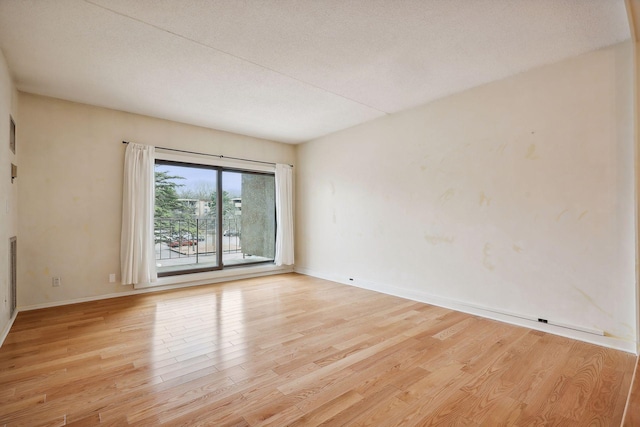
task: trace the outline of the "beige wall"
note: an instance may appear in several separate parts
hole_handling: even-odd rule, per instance
[[[122,176],[125,146],[120,141],[125,140],[145,144],[268,161],[292,163],[294,159],[294,146],[142,116],[43,97],[20,93],[21,156],[19,190],[20,232],[19,256],[20,260],[18,306],[23,307],[60,302],[130,291],[131,287],[108,282],[108,273],[116,273],[119,281],[119,248],[121,213]],[[52,287],[52,276],[61,276],[62,286]]]
[[[301,145],[297,152],[297,235],[296,270],[306,273],[428,301],[440,301],[537,318],[607,333],[603,342],[635,352],[636,330],[634,268],[634,156],[632,114],[632,54],[629,42],[544,67],[442,99],[419,108],[383,118]]]
[[[20,148],[18,143],[15,155],[9,148],[9,116],[12,115],[18,128],[19,123],[17,117],[17,97],[3,53],[0,50],[0,273],[0,343],[4,332],[9,324],[10,317],[9,254],[9,238],[17,234],[17,182],[11,183],[10,176],[10,168],[12,163],[17,164],[17,154]]]

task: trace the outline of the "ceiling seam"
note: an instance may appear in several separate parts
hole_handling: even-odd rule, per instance
[[[261,68],[298,82],[313,88],[338,97],[376,111],[388,116],[390,113],[356,100],[334,92],[282,72],[252,61],[248,59],[231,53],[190,38],[180,34],[134,17],[128,15],[93,2],[90,0],[82,0],[86,3],[134,21],[164,32],[182,39],[196,44],[201,46],[232,57]]]

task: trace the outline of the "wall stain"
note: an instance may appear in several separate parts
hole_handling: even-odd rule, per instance
[[[491,202],[491,198],[487,197],[483,191],[480,192],[479,205],[482,206],[484,205],[489,206]]]
[[[631,342],[635,342],[635,338],[634,335],[630,335],[620,336],[610,333],[606,331],[603,331],[605,337],[609,337],[617,339],[623,341]]]
[[[561,217],[566,213],[568,212],[568,209],[566,209],[564,210],[558,214],[556,218],[556,222],[560,221]]]
[[[507,143],[504,143],[500,145],[496,151],[500,154],[503,154],[505,149],[507,145]]]
[[[445,202],[451,199],[455,194],[455,190],[451,188],[450,188],[442,194],[440,195],[439,199],[443,202]]]
[[[455,237],[453,236],[436,235],[432,235],[425,233],[424,236],[424,240],[433,245],[436,245],[444,243],[445,244],[451,244],[455,241]]]
[[[620,325],[625,327],[632,333],[634,332],[634,328],[630,325],[626,323],[620,323]]]
[[[571,285],[574,289],[580,293],[589,303],[599,311],[608,316],[608,317],[612,317],[610,313],[609,313],[601,307],[586,293],[576,286],[575,285]]]
[[[519,246],[514,244],[512,248],[516,253],[521,253],[523,249],[523,248]]]
[[[579,221],[590,211],[586,210],[582,212],[577,219],[577,221]]]
[[[427,168],[427,166],[425,165],[422,165],[421,164],[420,169],[423,173]]]
[[[532,160],[538,159],[539,158],[536,154],[536,145],[534,144],[530,144],[527,150],[527,155],[526,153],[525,158]]]
[[[495,267],[495,266],[491,261],[491,246],[488,242],[484,245],[483,252],[483,264],[486,269],[493,271]]]
[[[43,270],[43,274],[44,276],[48,276],[50,275],[50,271],[48,267],[45,267]]]

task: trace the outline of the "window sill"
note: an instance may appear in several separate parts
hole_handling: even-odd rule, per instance
[[[225,270],[220,270],[179,275],[160,277],[156,282],[139,284],[134,285],[134,289],[143,289],[161,287],[177,287],[203,285],[227,281],[263,276],[273,274],[279,274],[293,271],[293,266],[277,266],[272,264],[241,267],[237,267]]]

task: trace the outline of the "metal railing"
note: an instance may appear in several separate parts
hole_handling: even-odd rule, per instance
[[[218,243],[217,239],[218,221],[214,218],[156,218],[154,222],[154,228],[156,252],[156,260],[180,258],[195,258],[195,263],[198,263],[201,257],[207,257],[209,263],[211,257],[216,255]],[[242,252],[240,235],[241,231],[240,227],[241,222],[239,217],[225,217],[223,220],[222,253],[226,254]]]

